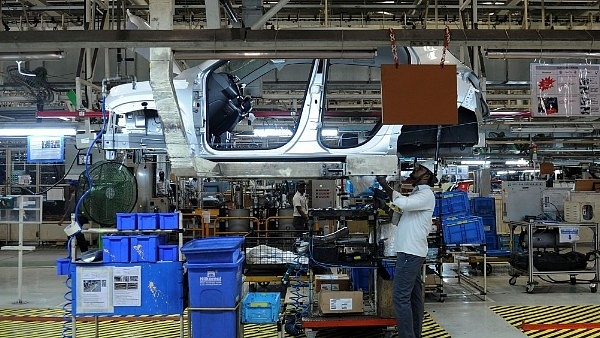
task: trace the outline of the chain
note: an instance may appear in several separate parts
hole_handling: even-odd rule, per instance
[[[446,24],[444,31],[444,38],[442,55],[440,63],[440,65],[443,69],[445,62],[445,58],[448,45],[449,46],[451,39],[451,33],[449,28]]]
[[[389,28],[389,34],[391,46],[392,56],[393,54],[394,64],[397,69],[399,64],[395,35],[393,28]]]

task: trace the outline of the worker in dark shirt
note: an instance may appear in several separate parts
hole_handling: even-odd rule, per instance
[[[72,183],[69,187],[69,198],[65,204],[65,211],[58,223],[59,226],[62,226],[65,221],[71,222],[71,216],[74,215],[75,211],[78,201],[76,191],[76,183]],[[84,235],[81,231],[74,234],[76,241],[81,253],[88,251],[88,243]],[[83,225],[88,223],[88,218],[80,213],[76,219],[80,227],[83,228]]]

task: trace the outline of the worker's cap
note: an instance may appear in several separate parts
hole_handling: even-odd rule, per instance
[[[300,180],[296,182],[296,185],[299,186],[305,186],[306,184],[307,183],[303,180]]]
[[[417,165],[418,165],[427,169],[432,173],[436,172],[435,171],[435,162],[431,160],[426,160],[422,161],[417,161]]]

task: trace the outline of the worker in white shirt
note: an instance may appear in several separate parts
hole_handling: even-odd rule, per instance
[[[393,304],[397,321],[398,338],[420,338],[424,313],[424,302],[422,288],[422,269],[425,262],[428,250],[427,238],[431,228],[432,217],[435,205],[435,197],[431,188],[436,182],[435,163],[431,161],[416,163],[410,176],[414,188],[411,194],[407,196],[402,195],[390,187],[384,177],[377,177],[378,182],[391,199],[392,204],[398,207],[403,212],[395,231],[395,247],[397,254],[397,258],[393,282]]]

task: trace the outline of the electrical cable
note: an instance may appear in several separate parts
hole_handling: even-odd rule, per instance
[[[307,248],[302,248],[302,243],[300,240],[297,244],[297,253],[294,258],[293,264],[289,264],[283,279],[286,281],[290,282],[291,292],[290,300],[292,301],[292,308],[289,315],[286,315],[284,322],[284,326],[285,332],[293,336],[297,336],[303,333],[302,325],[301,321],[303,317],[308,315],[310,303],[310,299],[306,300],[310,296],[302,294],[302,288],[308,289],[309,283],[301,280],[301,276],[309,271],[308,270],[310,261],[309,254],[311,243],[309,243]],[[312,235],[310,241],[312,243]]]
[[[72,286],[71,271],[69,271],[65,283],[67,290],[64,295],[65,302],[62,307],[63,313],[63,318],[61,334],[61,338],[71,338],[72,336]],[[72,260],[70,247],[71,249],[72,239],[74,237],[69,237],[68,242],[67,240],[68,256],[69,260]]]

